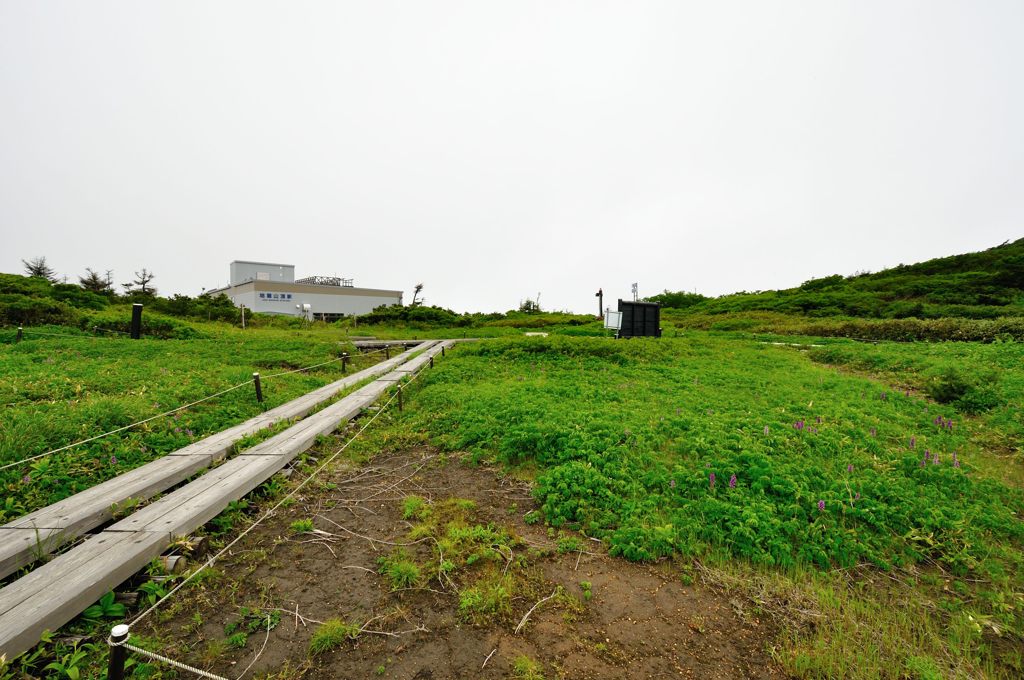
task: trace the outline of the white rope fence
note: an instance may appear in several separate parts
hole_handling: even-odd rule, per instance
[[[54,449],[13,462],[0,465],[0,471],[15,467],[115,434],[122,432],[187,409],[251,384],[252,381],[248,380],[197,400],[128,425]],[[261,377],[268,379],[311,370],[316,368],[341,361],[346,357],[340,357],[310,366]],[[375,350],[358,356],[368,356],[385,350]]]
[[[222,676],[216,675],[127,643],[130,636],[130,629],[148,616],[206,569],[212,566],[224,555],[260,524],[274,515],[276,511],[291,499],[341,455],[398,398],[403,388],[403,384],[399,383],[396,390],[378,410],[362,426],[359,430],[293,489],[256,520],[158,600],[127,623],[115,626],[107,642],[113,647],[121,646],[144,656],[170,665],[198,676],[215,680],[231,680]],[[263,646],[249,665],[236,680],[240,680],[256,661],[266,646],[270,631],[270,620],[268,616],[267,637],[264,641]],[[404,386],[408,386],[418,378],[423,369],[422,367],[410,376]],[[120,641],[115,641],[113,636],[122,637]]]

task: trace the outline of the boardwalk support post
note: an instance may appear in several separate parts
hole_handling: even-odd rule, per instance
[[[434,367],[434,358],[432,355],[429,360],[430,369]]]
[[[143,305],[139,303],[132,304],[132,315],[130,329],[130,337],[135,340],[140,339],[141,333],[141,326]]]
[[[386,344],[384,350],[385,348],[386,359],[390,360],[390,346]]]
[[[399,383],[397,386],[398,410],[401,412],[403,409],[403,404],[402,387]]]
[[[342,362],[342,368],[343,374],[347,372],[347,367],[349,359],[349,352],[343,352],[341,356]]]
[[[119,624],[114,626],[111,630],[110,640],[108,642],[110,649],[109,654],[107,680],[123,680],[124,676],[125,665],[128,649],[122,645],[128,640],[129,628],[126,624]]]
[[[260,375],[257,371],[252,374],[254,383],[256,396],[258,402],[263,403],[263,395],[261,386]]]
[[[441,348],[441,354],[443,358],[445,355],[445,347],[443,344]]]
[[[19,343],[23,338],[23,329],[20,325],[17,329],[17,333],[15,341],[15,343]]]

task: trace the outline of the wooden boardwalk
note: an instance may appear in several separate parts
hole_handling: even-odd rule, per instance
[[[0,527],[0,579],[54,551],[62,545],[112,519],[114,505],[130,499],[145,500],[172,487],[224,458],[236,442],[246,436],[268,428],[282,421],[302,417],[341,391],[365,380],[387,374],[400,366],[418,351],[435,345],[438,341],[426,341],[419,346],[395,357],[338,380],[235,426],[210,436],[49,506],[35,511]]]
[[[175,539],[193,532],[222,512],[230,502],[241,498],[269,478],[315,442],[317,436],[331,432],[372,404],[399,380],[425,365],[452,342],[433,342],[424,353],[295,425],[255,446],[102,531],[0,590],[0,653],[12,658],[36,645],[45,630],[56,630],[165,551]]]

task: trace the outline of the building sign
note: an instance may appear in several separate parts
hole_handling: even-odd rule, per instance
[[[291,293],[269,293],[260,292],[258,295],[260,300],[271,301],[291,301],[293,296]]]

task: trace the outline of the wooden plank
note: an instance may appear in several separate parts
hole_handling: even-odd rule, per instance
[[[33,528],[64,529],[75,535],[80,534],[83,526],[93,526],[113,518],[111,506],[128,498],[145,499],[164,489],[185,479],[213,463],[213,456],[208,453],[201,455],[164,457],[83,491],[68,498],[24,516],[8,524],[4,528]]]
[[[338,392],[361,381],[393,370],[416,352],[417,348],[338,380],[235,426],[205,438],[73,496],[19,518],[0,528],[30,528],[63,529],[46,543],[4,542],[0,547],[0,579],[55,549],[65,542],[112,519],[111,507],[130,498],[144,500],[173,486],[225,456],[234,444],[243,437],[267,428],[285,419],[304,417],[319,404],[331,398]],[[48,548],[44,553],[37,552],[39,547]]]
[[[0,528],[0,572],[9,574],[53,551],[68,540],[63,534],[63,530],[58,528],[5,528]]]
[[[0,653],[11,659],[36,645],[45,630],[55,631],[111,590],[140,570],[167,547],[169,541],[164,535],[148,532],[103,532],[0,591]]]
[[[136,532],[140,531],[162,533],[169,539],[190,533],[220,514],[229,503],[242,497],[271,476],[289,461],[286,457],[275,455],[262,456],[241,456],[232,459],[209,473],[107,528],[103,533]]]
[[[283,432],[258,445],[264,454],[250,453],[236,457],[148,506],[0,590],[0,653],[13,657],[29,649],[46,629],[54,630],[70,620],[105,593],[132,575],[165,549],[175,537],[190,533],[215,517],[232,501],[243,497],[315,442],[317,436],[335,429],[340,423],[352,418],[389,388],[393,381],[381,378]],[[431,354],[441,351],[439,345],[428,350]]]

